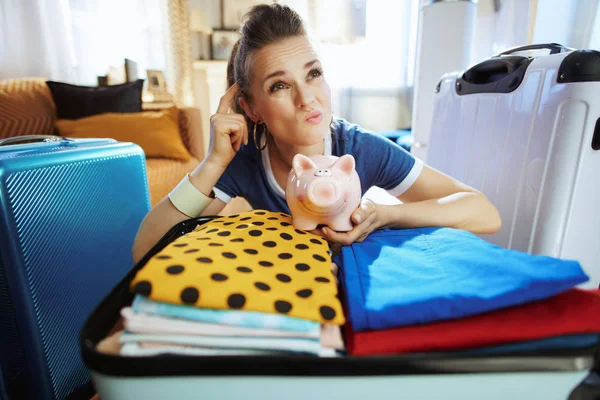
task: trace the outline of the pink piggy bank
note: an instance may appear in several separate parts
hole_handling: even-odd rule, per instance
[[[350,231],[353,227],[351,216],[359,205],[361,196],[361,189],[360,180],[355,168],[355,161],[352,155],[345,155],[341,157],[329,156],[317,156],[307,157],[298,153],[293,159],[293,165],[288,178],[286,189],[286,200],[291,212],[294,227],[303,230],[313,230],[320,224],[326,225],[335,231]]]

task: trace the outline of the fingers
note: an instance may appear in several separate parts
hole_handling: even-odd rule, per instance
[[[217,113],[223,114],[227,114],[228,110],[231,106],[234,98],[239,89],[239,85],[236,83],[229,88],[221,98],[217,109]]]
[[[329,241],[341,244],[341,245],[346,246],[352,244],[358,237],[362,233],[360,229],[355,228],[350,231],[346,232],[337,232],[327,227],[322,228],[323,236],[325,238]]]
[[[364,221],[375,211],[375,207],[374,203],[370,200],[366,199],[367,200],[362,200],[359,206],[352,215],[352,220],[354,224],[359,224]]]

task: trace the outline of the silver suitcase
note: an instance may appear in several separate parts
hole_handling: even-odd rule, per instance
[[[572,50],[556,44],[543,44],[512,49],[484,61],[464,71],[444,75],[435,91],[430,147],[426,158],[431,166],[483,192],[499,209],[503,222],[501,230],[493,235],[481,235],[484,239],[503,247],[531,253],[578,260],[591,279],[583,287],[597,287],[600,282],[600,190],[597,176],[600,170],[600,52],[592,50]],[[542,48],[550,49],[550,55],[531,57],[514,54]]]

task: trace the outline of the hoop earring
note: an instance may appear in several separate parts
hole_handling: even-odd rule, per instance
[[[254,123],[253,135],[255,148],[260,151],[264,150],[266,148],[267,142],[267,138],[265,138],[264,144],[260,147],[257,137],[257,126],[260,124]],[[266,124],[262,124],[260,125],[264,125],[264,134],[268,134],[268,131],[266,127]],[[261,137],[262,139],[262,134]]]

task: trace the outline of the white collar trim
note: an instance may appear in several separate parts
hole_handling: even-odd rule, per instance
[[[281,197],[285,199],[285,192],[283,188],[279,185],[275,178],[270,161],[269,153],[267,144],[261,152],[262,161],[266,174],[268,182],[272,189]],[[324,156],[332,156],[332,147],[331,134],[327,134],[324,139]]]

